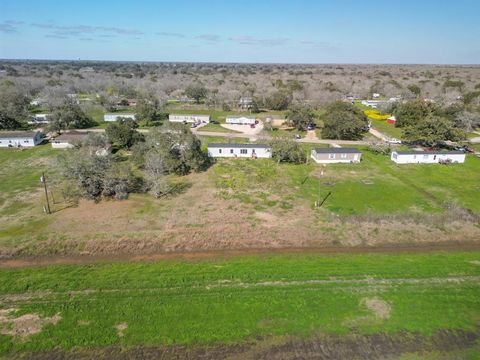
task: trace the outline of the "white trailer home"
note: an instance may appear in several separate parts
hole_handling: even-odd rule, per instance
[[[254,117],[234,116],[227,116],[226,121],[227,124],[247,125],[252,125],[256,124],[256,118]]]
[[[49,123],[48,116],[49,118],[49,114],[35,114],[35,116],[34,114],[29,122],[28,120],[28,124],[32,125],[43,124],[47,124]]]
[[[461,151],[393,151],[391,154],[391,160],[397,164],[427,164],[450,163],[464,163],[466,156],[465,152]]]
[[[315,162],[319,164],[338,163],[357,163],[361,161],[362,153],[358,149],[354,148],[335,148],[316,148],[311,151],[311,157]]]
[[[37,131],[38,132],[18,131],[10,131],[8,132],[0,132],[0,147],[11,147],[9,148],[18,147],[31,147],[35,146],[39,144],[43,141],[43,136],[41,132]]]
[[[202,123],[209,123],[210,121],[210,115],[206,115],[186,114],[169,114],[169,121],[171,122],[186,123],[193,123],[197,124]]]
[[[270,145],[260,144],[208,144],[208,152],[211,157],[227,157],[234,158],[238,157],[247,158],[272,158],[272,153]]]
[[[379,107],[387,102],[383,100],[362,100],[361,103],[366,106],[374,109],[380,108]]]
[[[125,118],[130,119],[134,121],[136,121],[136,115],[131,113],[117,113],[113,114],[105,114],[104,117],[104,121],[107,122],[112,122],[116,121],[120,118]]]

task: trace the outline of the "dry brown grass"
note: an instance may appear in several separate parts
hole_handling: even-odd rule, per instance
[[[274,207],[259,211],[253,205],[241,202],[235,198],[219,196],[212,170],[205,173],[188,175],[187,180],[191,185],[184,193],[169,198],[155,199],[147,195],[133,195],[128,201],[104,201],[96,203],[82,199],[77,207],[69,208],[53,214],[40,239],[27,238],[4,247],[0,250],[4,257],[26,254],[46,255],[57,254],[141,254],[182,251],[220,250],[258,248],[315,247],[338,245],[349,246],[369,246],[480,242],[480,229],[476,224],[476,217],[460,208],[454,208],[442,214],[372,215],[341,217],[322,209],[313,210],[310,204],[300,199],[294,201],[292,210]],[[358,172],[352,170],[352,176],[358,176]],[[276,200],[274,194],[269,199]]]
[[[51,317],[42,317],[37,314],[26,314],[18,316],[14,316],[18,309],[12,308],[0,310],[0,333],[4,335],[8,335],[21,338],[25,338],[31,335],[41,332],[44,325],[51,324],[56,324],[62,317],[58,314]]]

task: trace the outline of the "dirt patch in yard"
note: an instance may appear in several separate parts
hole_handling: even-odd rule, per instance
[[[18,316],[14,316],[18,309],[11,308],[13,309],[8,309],[0,310],[0,333],[4,335],[9,335],[14,337],[25,338],[31,335],[41,332],[44,325],[51,324],[56,324],[61,318],[59,314],[57,314],[51,317],[42,317],[37,314],[26,314]]]
[[[476,342],[480,337],[478,332],[470,332],[459,330],[444,330],[435,333],[431,336],[423,336],[419,334],[406,332],[393,334],[382,333],[369,335],[356,334],[348,335],[329,335],[321,334],[309,338],[285,337],[273,337],[254,340],[238,344],[228,345],[156,347],[152,346],[125,348],[116,346],[100,349],[63,351],[56,350],[18,355],[18,359],[56,359],[83,360],[95,358],[100,360],[107,359],[135,360],[139,359],[146,360],[161,359],[165,360],[176,359],[230,359],[234,360],[255,359],[272,359],[277,360],[300,359],[397,359],[408,354],[415,358],[424,357],[427,353],[432,353],[450,358],[464,358],[461,352],[477,347]]]
[[[384,320],[389,318],[390,316],[391,310],[391,306],[385,301],[378,298],[369,298],[362,301],[365,306],[374,313],[375,316],[379,318]]]
[[[126,323],[120,323],[114,326],[117,331],[117,336],[119,337],[123,337],[124,335],[124,331],[128,328],[128,324]]]
[[[312,209],[311,205],[300,198],[292,198],[288,200],[289,207],[282,207],[281,195],[265,191],[269,204],[261,207],[262,201],[250,194],[243,201],[231,196],[223,196],[215,184],[216,178],[212,169],[204,173],[188,175],[184,180],[192,185],[183,193],[169,198],[155,199],[148,195],[133,195],[126,201],[102,201],[98,203],[82,200],[77,207],[63,210],[51,215],[47,224],[32,237],[30,232],[0,243],[0,258],[4,259],[17,257],[63,255],[107,256],[111,258],[125,254],[149,254],[238,250],[253,249],[329,248],[333,246],[356,247],[370,247],[428,245],[480,243],[480,228],[473,222],[458,216],[453,220],[448,218],[452,213],[426,215],[418,212],[413,216],[362,216],[342,217],[323,209]],[[17,266],[22,266],[20,258]],[[65,259],[58,258],[60,263]]]

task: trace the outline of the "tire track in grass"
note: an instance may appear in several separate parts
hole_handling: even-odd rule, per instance
[[[197,295],[211,295],[221,290],[231,290],[248,291],[253,289],[280,290],[291,289],[295,291],[299,288],[303,290],[317,290],[323,288],[330,291],[360,289],[364,291],[393,288],[403,286],[418,286],[480,284],[480,276],[453,276],[448,277],[378,279],[373,278],[353,279],[323,279],[283,281],[243,282],[239,281],[227,282],[220,280],[213,283],[184,287],[179,286],[130,289],[92,289],[73,291],[56,292],[42,291],[0,295],[0,302],[6,304],[33,303],[45,302],[49,303],[61,297],[71,299],[82,296],[82,300],[89,296],[110,294],[114,295],[129,296],[128,294],[138,293],[138,296],[144,296],[149,293],[166,295],[170,292],[172,296],[191,296],[193,292]]]

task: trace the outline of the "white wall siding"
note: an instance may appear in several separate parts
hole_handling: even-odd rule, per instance
[[[234,157],[243,158],[252,158],[256,156],[258,158],[271,158],[272,154],[271,153],[271,148],[254,148],[244,147],[246,148],[238,147],[230,147],[227,146],[223,147],[209,147],[208,152],[211,157],[220,158],[218,157],[227,158],[236,158]]]
[[[226,123],[229,124],[249,125],[255,124],[256,123],[256,119],[255,118],[245,117],[234,117],[230,116],[226,118]]]
[[[437,153],[432,153],[404,154],[399,154],[396,152],[391,152],[391,160],[398,164],[435,164],[446,161],[450,161],[454,163],[465,163],[466,154],[453,154],[447,153],[443,154]]]
[[[53,149],[66,149],[75,147],[70,143],[69,142],[65,141],[52,140],[51,144]]]
[[[0,133],[0,147],[33,147],[41,143],[42,141],[42,136],[39,132],[32,136],[18,137],[10,137],[6,134],[3,138]]]
[[[131,119],[135,121],[136,119],[136,115],[134,114],[105,114],[104,117],[104,121],[107,122],[113,122],[118,120],[118,118],[126,118]]]
[[[170,114],[169,116],[169,120],[170,122],[191,123],[209,123],[210,121],[210,115],[204,115],[184,114]]]

